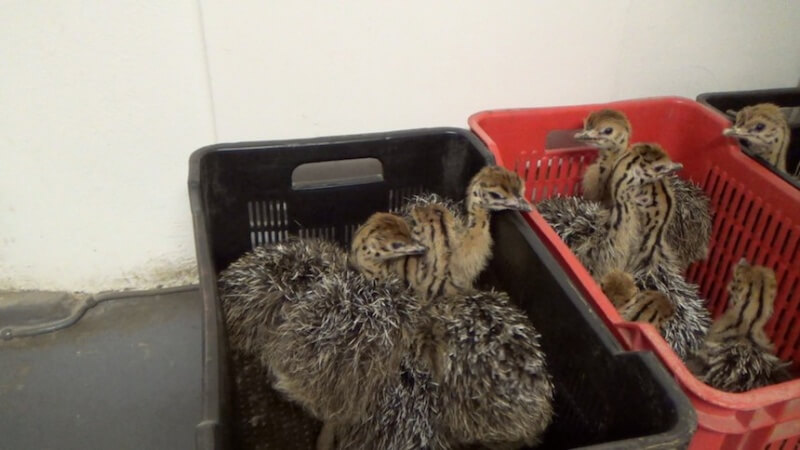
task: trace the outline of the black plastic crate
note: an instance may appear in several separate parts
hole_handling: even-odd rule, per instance
[[[790,108],[795,109],[790,113],[789,122],[791,133],[787,162],[787,171],[793,173],[800,162],[800,88],[782,88],[776,89],[705,93],[698,95],[697,101],[708,106],[734,121],[735,117],[727,112],[731,110],[737,111],[746,106],[762,103],[773,103],[782,108]],[[778,170],[761,157],[757,156],[749,150],[742,148],[744,152],[792,185],[800,190],[800,181],[783,172]]]
[[[327,237],[347,245],[355,227],[375,211],[398,210],[406,197],[425,191],[461,199],[471,176],[494,159],[477,137],[466,130],[443,128],[304,140],[213,145],[199,150],[191,156],[190,191],[201,280],[205,304],[205,416],[198,428],[199,448],[312,448],[319,424],[305,416],[300,409],[281,400],[269,387],[265,375],[251,363],[227,359],[220,307],[216,292],[217,273],[253,246],[283,239],[289,234]],[[650,352],[624,352],[518,212],[504,212],[493,217],[494,257],[479,284],[504,290],[524,309],[539,332],[556,388],[555,419],[545,436],[541,448],[674,448],[687,445],[696,426],[696,416],[686,397]],[[322,167],[301,165],[328,161]]]

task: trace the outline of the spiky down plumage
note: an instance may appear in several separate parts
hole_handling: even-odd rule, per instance
[[[323,278],[346,269],[346,255],[337,245],[321,240],[309,240],[293,239],[283,243],[257,247],[245,254],[220,273],[218,285],[230,348],[251,354],[260,353],[260,348],[269,339],[269,332],[276,324],[276,319],[286,305],[292,305]]]
[[[552,419],[553,384],[546,370],[545,358],[539,344],[540,337],[524,314],[512,304],[505,293],[493,291],[474,291],[463,295],[451,296],[430,305],[428,312],[430,338],[435,348],[432,358],[442,397],[442,419],[448,439],[453,445],[479,443],[490,447],[534,445]]]
[[[710,316],[698,291],[697,286],[685,280],[676,268],[660,266],[654,272],[638,273],[634,274],[637,286],[643,290],[656,290],[668,296],[675,308],[675,315],[664,323],[664,338],[682,359],[698,348],[707,332],[710,324]],[[599,203],[575,197],[554,197],[536,204],[537,209],[571,249],[583,248],[592,237],[597,235],[608,219],[608,212]]]
[[[437,419],[440,413],[440,396],[438,388],[429,371],[421,366],[418,360],[407,358],[396,378],[385,386],[378,399],[379,405],[375,413],[357,423],[344,425],[336,431],[337,450],[368,450],[377,448],[387,450],[446,450],[450,448],[439,429]]]
[[[601,230],[608,219],[609,215],[608,211],[598,202],[571,196],[556,196],[541,201],[536,204],[536,209],[567,245],[571,248],[577,248]]]
[[[401,210],[401,214],[405,217],[409,217],[413,209],[418,207],[432,205],[441,205],[448,209],[453,215],[457,222],[464,224],[466,214],[464,200],[456,201],[450,198],[446,198],[431,192],[421,194],[411,197]]]
[[[256,249],[245,255],[221,273],[219,286],[226,325],[233,350],[256,355],[272,373],[275,388],[303,406],[314,416],[326,421],[342,422],[357,421],[376,406],[376,399],[390,377],[399,371],[400,358],[411,343],[421,308],[401,283],[393,280],[371,281],[347,267],[345,252],[334,244],[318,240],[294,240]]]
[[[789,380],[791,376],[788,370],[791,363],[785,362],[774,355],[761,349],[755,344],[744,339],[737,339],[732,341],[718,342],[707,342],[689,366],[698,376],[700,380],[709,385],[718,389],[730,392],[743,392],[753,389]]]
[[[680,358],[684,359],[701,346],[710,326],[711,320],[709,312],[705,306],[704,301],[700,296],[697,285],[689,282],[674,268],[666,265],[662,265],[647,271],[633,273],[638,289],[659,291],[667,296],[674,306],[674,315],[662,324],[662,331],[665,339]]]
[[[681,268],[685,268],[693,262],[705,259],[708,255],[712,225],[712,213],[709,199],[701,189],[692,182],[674,175],[668,178],[675,199],[676,207],[672,220],[668,225],[666,237],[668,243],[675,253]]]

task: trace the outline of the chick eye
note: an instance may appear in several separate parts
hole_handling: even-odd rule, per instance
[[[392,249],[398,249],[402,247],[402,243],[398,242],[395,242],[391,244]]]
[[[608,127],[603,130],[603,134],[608,135],[610,135],[613,131],[614,130],[610,127]]]
[[[491,191],[487,194],[493,199],[501,199],[502,197],[502,195],[496,192]]]
[[[755,130],[761,132],[759,131],[763,131],[765,128],[766,127],[764,123],[759,123],[755,125]]]

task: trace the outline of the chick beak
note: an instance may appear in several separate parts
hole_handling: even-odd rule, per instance
[[[425,245],[415,242],[405,246],[398,251],[398,255],[405,256],[413,256],[422,255],[426,253],[428,249]]]
[[[684,166],[680,163],[674,163],[667,169],[666,174],[669,175],[676,173],[683,169]]]
[[[594,140],[597,137],[593,135],[593,134],[591,130],[582,130],[574,134],[574,139],[581,142],[590,141]]]
[[[532,206],[527,200],[522,197],[517,197],[517,202],[516,209],[522,212],[528,212],[532,211]]]
[[[737,137],[742,136],[742,134],[741,130],[735,127],[730,127],[732,128],[727,128],[723,130],[723,134],[724,136],[733,137]]]

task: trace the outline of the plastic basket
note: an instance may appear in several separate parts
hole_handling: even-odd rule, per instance
[[[190,191],[205,311],[205,416],[197,435],[200,448],[312,448],[319,425],[272,391],[262,370],[250,362],[227,359],[216,284],[218,272],[253,246],[285,239],[289,234],[326,237],[347,244],[356,226],[375,211],[398,210],[410,195],[428,191],[461,199],[471,176],[493,159],[476,135],[460,129],[434,129],[294,141],[227,144],[200,149],[191,156]],[[671,448],[687,444],[697,422],[689,401],[652,353],[624,352],[519,213],[505,212],[493,218],[495,249],[492,261],[479,282],[504,290],[524,309],[539,332],[556,389],[555,420],[544,437],[544,448]]]
[[[583,146],[570,138],[583,124],[583,118],[596,109],[611,108],[623,111],[631,121],[633,130],[632,142],[655,141],[663,145],[673,159],[685,164],[681,175],[699,184],[711,199],[714,216],[710,253],[707,260],[694,264],[688,269],[687,278],[698,284],[712,314],[717,317],[724,310],[728,299],[727,289],[732,265],[741,258],[774,268],[779,281],[779,290],[774,314],[766,329],[782,357],[797,362],[800,355],[800,266],[798,262],[800,247],[800,192],[739,151],[739,147],[721,134],[730,123],[724,117],[691,100],[680,98],[652,98],[603,104],[480,112],[470,117],[469,124],[494,153],[499,164],[516,169],[527,181],[527,192],[537,201],[556,195],[580,195],[580,181],[584,168],[596,157],[596,150]],[[536,211],[526,217],[532,228],[547,245],[581,291],[627,348],[653,350],[674,375],[690,398],[698,414],[698,430],[691,442],[694,449],[723,449],[763,448],[767,443],[774,443],[770,448],[796,448],[800,434],[800,379],[739,394],[718,391],[697,380],[654,328],[647,324],[624,322],[606,296],[565,244]]]
[[[792,172],[800,163],[800,88],[784,88],[780,89],[774,89],[728,92],[703,93],[698,96],[697,101],[732,119],[733,117],[726,113],[730,110],[737,111],[743,107],[760,103],[773,103],[783,108],[792,108],[789,117],[789,122],[791,133],[787,162],[787,171]],[[780,177],[800,190],[800,181],[783,172],[776,169],[761,157],[757,156],[747,149],[741,149],[746,153]]]

